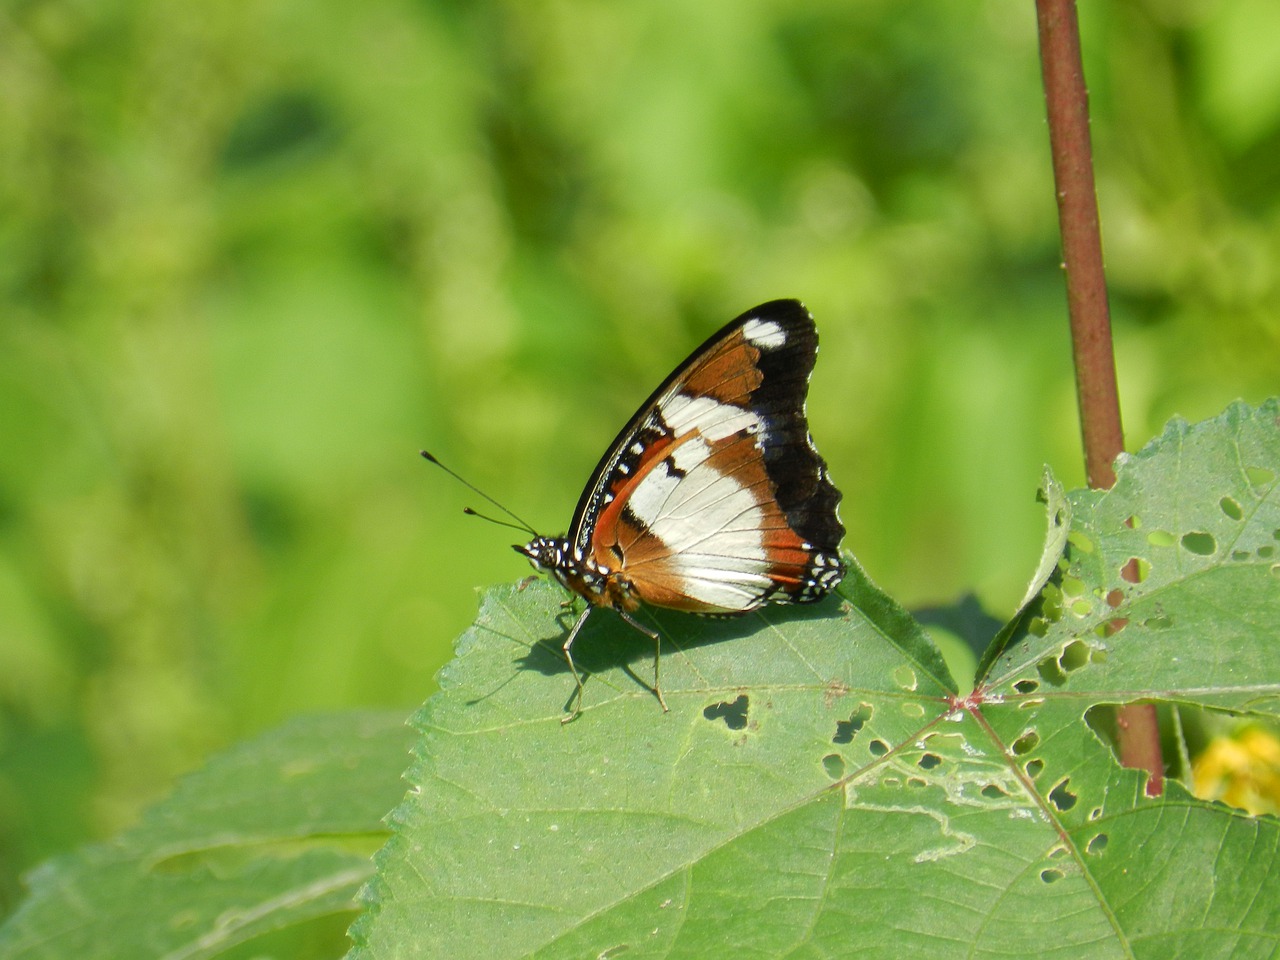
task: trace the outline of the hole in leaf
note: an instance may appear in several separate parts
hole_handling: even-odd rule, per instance
[[[1107,638],[1115,635],[1125,628],[1129,622],[1128,618],[1118,617],[1104,622],[1095,627],[1094,633],[1101,638]],[[1105,651],[1100,659],[1092,655],[1099,651],[1095,651],[1090,655],[1094,662],[1101,662],[1105,657]]]
[[[932,770],[941,764],[942,758],[936,754],[926,753],[921,755],[916,764],[923,770]]]
[[[1234,550],[1231,554],[1231,560],[1238,562],[1248,560],[1252,558],[1250,553],[1248,551],[1240,550]]]
[[[1091,821],[1096,821],[1101,817],[1103,812],[1101,807],[1095,807],[1089,812],[1088,819]]]
[[[877,757],[881,757],[885,755],[889,752],[889,747],[884,741],[877,739],[870,742],[869,746],[869,750],[872,755]]]
[[[1270,568],[1270,573],[1275,577],[1280,578],[1280,564],[1273,564]]]
[[[1021,736],[1013,743],[1012,748],[1013,753],[1018,756],[1023,756],[1029,753],[1037,747],[1039,743],[1039,737],[1036,731],[1032,730],[1025,733]]]
[[[1269,559],[1275,554],[1275,548],[1269,545],[1265,545],[1257,548],[1257,554],[1260,559]]]
[[[906,701],[902,703],[901,708],[903,715],[914,718],[922,717],[924,714],[924,708],[922,704],[912,701]]]
[[[837,721],[836,732],[832,739],[832,743],[841,744],[851,743],[856,735],[871,717],[872,709],[868,703],[862,703],[856,711],[852,713],[848,721]]]
[[[1049,622],[1043,617],[1038,616],[1032,618],[1028,624],[1028,632],[1037,637],[1042,637],[1048,632]]]
[[[831,780],[838,780],[844,775],[845,769],[845,763],[842,757],[836,754],[829,754],[822,759],[823,768]]]
[[[1095,548],[1093,541],[1083,533],[1077,530],[1073,530],[1068,535],[1067,539],[1070,544],[1085,553],[1093,553]]]
[[[1114,609],[1119,607],[1125,601],[1125,596],[1122,590],[1117,588],[1112,590],[1107,594],[1106,599],[1107,605]]]
[[[1217,546],[1215,538],[1210,533],[1199,531],[1194,531],[1183,535],[1181,539],[1182,546],[1189,552],[1201,556],[1211,556],[1216,550]]]
[[[1257,487],[1265,487],[1270,485],[1275,479],[1275,474],[1272,470],[1261,467],[1247,467],[1245,473],[1251,485]]]
[[[1063,577],[1061,584],[1061,589],[1064,596],[1073,598],[1082,596],[1085,592],[1085,583],[1077,577],[1067,575]]]
[[[1049,884],[1056,882],[1064,878],[1065,874],[1062,870],[1055,868],[1047,868],[1041,872],[1040,877],[1044,883]]]
[[[1234,520],[1238,521],[1243,519],[1243,510],[1240,504],[1233,498],[1229,496],[1225,496],[1220,500],[1219,505],[1225,515]]]
[[[1045,656],[1037,664],[1037,670],[1043,680],[1053,686],[1062,686],[1066,681],[1067,677],[1062,671],[1056,658],[1052,656]]]
[[[1039,681],[1031,679],[1026,679],[1015,682],[1014,689],[1018,692],[1024,694],[1034,693],[1039,687]]]
[[[1057,661],[1065,673],[1069,673],[1086,665],[1090,662],[1089,646],[1081,640],[1074,640],[1067,644]]]
[[[1157,615],[1143,622],[1144,626],[1154,629],[1166,629],[1172,626],[1173,622],[1169,617],[1161,615]]]
[[[894,681],[905,690],[910,691],[915,691],[917,684],[917,678],[914,670],[906,666],[900,666],[894,669],[893,674]]]
[[[993,783],[985,786],[981,789],[981,794],[988,799],[996,800],[1009,797],[1008,792],[1002,787]]]
[[[1066,812],[1074,807],[1078,798],[1068,789],[1070,778],[1065,778],[1052,789],[1049,795],[1049,800],[1059,811]]]
[[[909,777],[906,782],[908,787],[917,788],[922,788],[928,785],[924,779],[916,777]]]
[[[1089,840],[1085,848],[1089,854],[1098,855],[1105,849],[1109,841],[1108,835],[1104,833],[1099,833]]]
[[[1106,662],[1108,655],[1107,649],[1100,647],[1090,647],[1090,659],[1092,663],[1099,664]],[[1127,623],[1127,621],[1112,621],[1118,624],[1113,632],[1119,632]]]
[[[728,729],[738,731],[746,728],[749,703],[748,697],[744,694],[737,697],[732,703],[725,701],[706,707],[703,712],[705,718],[710,721],[723,720]]]
[[[1048,620],[1055,622],[1060,618],[1064,598],[1061,586],[1050,582],[1041,590],[1041,613]]]
[[[1175,536],[1171,532],[1160,530],[1153,530],[1147,536],[1147,542],[1153,546],[1160,547],[1170,547],[1175,545],[1177,541]]]
[[[1044,761],[1034,757],[1025,764],[1024,769],[1028,777],[1033,780],[1041,773],[1044,767]]]
[[[1148,577],[1151,571],[1151,564],[1143,558],[1134,556],[1130,558],[1121,568],[1120,575],[1127,582],[1137,584],[1144,582]]]

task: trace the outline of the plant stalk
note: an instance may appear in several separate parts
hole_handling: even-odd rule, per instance
[[[1107,489],[1115,483],[1114,460],[1124,449],[1092,158],[1087,92],[1084,80],[1075,0],[1036,0],[1042,71],[1058,209],[1086,473],[1090,488]],[[1163,792],[1163,765],[1155,707],[1151,704],[1129,704],[1116,710],[1121,764],[1148,772],[1147,795],[1157,796]]]

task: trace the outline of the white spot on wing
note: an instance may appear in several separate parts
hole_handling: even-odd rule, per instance
[[[652,528],[656,522],[660,520],[674,492],[681,481],[680,477],[670,472],[665,459],[647,473],[633,491],[627,501],[627,507],[634,516],[648,528]]]
[[[745,323],[742,329],[744,337],[752,344],[762,349],[778,349],[786,344],[786,334],[784,330],[776,321],[762,320],[754,318]]]
[[[741,612],[759,608],[763,596],[771,586],[771,581],[765,576],[748,577],[736,574],[722,581],[711,577],[717,575],[717,571],[692,568],[684,572],[683,592],[717,611],[730,612]]]
[[[723,404],[710,397],[695,397],[684,394],[677,394],[660,404],[659,412],[670,430],[678,437],[695,430],[711,442],[719,441],[744,430],[754,432],[760,429],[760,419],[749,410],[729,404]]]
[[[672,458],[678,470],[687,474],[706,460],[710,454],[710,448],[704,440],[698,437],[694,437],[682,443],[675,448],[672,454]]]
[[[754,492],[705,463],[711,454],[709,443],[696,436],[677,446],[669,459],[683,476],[671,472],[667,460],[655,466],[635,489],[628,503],[631,512],[643,523],[648,534],[661,540],[666,549],[662,560],[680,580],[684,593],[713,609],[731,612],[755,609],[773,584],[767,575],[769,567],[761,529],[765,519]]]

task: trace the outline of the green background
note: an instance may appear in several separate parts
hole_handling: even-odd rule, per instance
[[[1032,5],[1028,0],[826,3],[523,2],[195,4],[12,0],[0,9],[0,916],[20,895],[17,874],[48,855],[119,828],[211,750],[304,710],[363,705],[415,708],[475,610],[474,586],[525,575],[508,532],[461,515],[477,499],[416,457],[424,445],[548,534],[561,531],[603,446],[668,369],[721,323],[761,300],[796,295],[817,315],[823,344],[809,407],[814,434],[845,497],[846,543],[878,583],[907,606],[945,602],[970,589],[999,617],[1013,611],[1039,554],[1044,513],[1033,497],[1045,461],[1071,486],[1082,474]],[[1280,9],[1271,0],[1085,5],[1083,25],[1123,411],[1131,449],[1176,413],[1196,420],[1276,392],[1280,357]]]

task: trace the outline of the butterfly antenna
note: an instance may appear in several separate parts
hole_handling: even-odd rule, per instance
[[[435,465],[517,522],[513,524],[480,514],[470,508],[464,508],[464,512],[502,525],[526,531],[536,537],[538,533],[533,527],[512,511],[441,462],[429,451],[421,450],[420,455],[429,462]]]
[[[537,536],[536,531],[529,530],[527,527],[485,514],[479,512],[469,507],[464,507],[463,513],[495,524],[524,532],[532,533]]]

